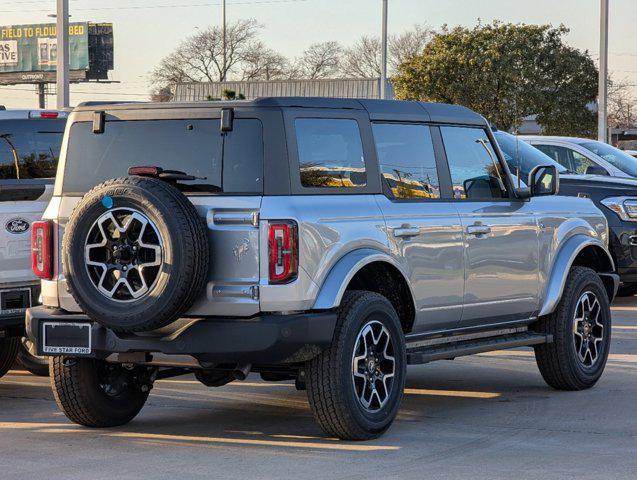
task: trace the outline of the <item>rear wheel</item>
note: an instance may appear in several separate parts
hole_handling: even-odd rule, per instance
[[[40,356],[36,354],[35,346],[32,341],[25,337],[21,338],[17,359],[18,364],[36,376],[42,376],[44,377],[49,375],[49,366],[48,357]]]
[[[4,376],[12,367],[17,357],[19,347],[20,343],[18,338],[2,338],[0,341],[0,377]]]
[[[562,297],[555,311],[538,322],[537,329],[540,333],[553,335],[553,343],[535,346],[536,362],[545,381],[554,388],[562,390],[580,390],[592,387],[601,376],[604,370],[609,352],[611,336],[611,318],[609,300],[602,281],[597,273],[588,268],[574,266],[569,273]]]
[[[310,406],[317,421],[327,434],[346,440],[365,440],[378,437],[387,430],[395,418],[403,396],[406,363],[404,337],[399,319],[391,303],[384,296],[369,292],[356,291],[347,293],[343,300],[335,333],[331,346],[317,357],[308,362],[306,384]]]
[[[145,404],[153,381],[152,370],[144,367],[125,368],[124,366],[91,359],[80,359],[61,357],[53,357],[50,364],[51,374],[51,382],[55,398],[59,407],[71,421],[84,426],[98,428],[120,426],[130,422],[139,412]]]

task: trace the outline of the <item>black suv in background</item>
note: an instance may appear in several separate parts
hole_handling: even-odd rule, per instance
[[[631,295],[637,292],[637,179],[596,175],[582,175],[571,172],[545,154],[522,139],[502,131],[494,131],[494,135],[507,162],[512,173],[525,182],[534,166],[554,164],[560,173],[559,195],[563,195],[590,198],[608,219],[609,229],[609,248],[613,256],[622,284],[619,295]]]

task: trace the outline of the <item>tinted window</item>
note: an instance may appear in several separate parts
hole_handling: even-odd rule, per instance
[[[360,187],[366,185],[367,177],[361,137],[358,124],[355,120],[343,119],[296,119],[295,126],[298,148],[301,182],[304,187]]]
[[[497,160],[494,151],[484,130],[476,128],[460,127],[441,127],[442,135],[452,180],[454,198],[483,199],[489,199],[507,197],[502,169]]]
[[[392,124],[374,124],[373,130],[381,171],[396,198],[440,198],[440,193],[439,183],[430,128],[424,125]]]
[[[637,177],[637,160],[629,154],[610,145],[596,141],[589,141],[591,142],[582,143],[581,146],[594,153],[625,173],[633,177]]]
[[[258,120],[246,119],[235,119],[233,131],[226,134],[225,168],[221,167],[224,140],[218,119],[200,120],[185,120],[115,121],[106,123],[103,134],[92,133],[92,122],[75,123],[71,129],[63,187],[66,192],[83,193],[106,179],[127,175],[128,167],[150,165],[169,170],[177,170],[198,177],[195,181],[180,182],[179,187],[186,192],[217,192],[227,184],[229,191],[237,193],[262,193],[263,160],[261,124]]]
[[[19,179],[51,178],[55,177],[65,124],[65,120],[54,120],[27,119],[23,120],[0,120],[0,179]]]
[[[568,171],[562,165],[556,162],[541,151],[515,136],[505,132],[497,131],[494,135],[506,160],[510,170],[513,175],[517,175],[518,169],[522,181],[526,182],[530,171],[535,167],[541,165],[554,165],[560,173],[564,173]]]

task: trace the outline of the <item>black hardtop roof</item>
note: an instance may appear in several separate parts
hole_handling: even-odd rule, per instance
[[[206,108],[237,108],[254,107],[303,108],[366,110],[372,120],[397,120],[406,121],[463,124],[484,126],[488,123],[482,116],[463,106],[447,104],[409,101],[315,97],[262,97],[252,100],[189,102],[86,102],[76,106],[75,111],[115,110],[189,109]]]

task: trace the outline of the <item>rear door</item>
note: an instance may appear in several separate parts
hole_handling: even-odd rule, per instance
[[[461,327],[470,327],[526,319],[535,314],[538,306],[539,280],[538,226],[530,202],[516,199],[510,190],[510,183],[505,177],[506,173],[496,154],[487,132],[481,128],[454,126],[440,127],[453,188],[454,204],[459,214],[463,230],[465,249],[465,283],[464,302]]]
[[[385,195],[377,198],[385,219],[391,248],[408,274],[414,295],[417,310],[413,333],[453,328],[457,326],[461,317],[463,298],[464,274],[463,234],[458,213],[447,195],[441,195],[439,160],[434,153],[432,128],[425,124],[393,123],[374,123],[373,129],[379,164],[385,186]]]
[[[70,128],[60,211],[60,239],[73,208],[90,188],[109,178],[125,176],[130,166],[152,165],[171,170],[178,170],[197,177],[194,181],[178,182],[178,186],[190,199],[207,225],[211,260],[206,295],[199,299],[188,313],[192,315],[253,315],[259,311],[259,215],[263,191],[264,140],[269,132],[265,115],[274,115],[281,125],[281,113],[259,112],[254,109],[235,109],[230,127],[224,131],[221,127],[221,108],[204,109],[180,109],[154,110],[141,115],[139,110],[108,112],[102,133],[93,133],[92,112],[83,113]],[[66,296],[62,276],[59,291],[60,303],[70,310],[72,300]]]

